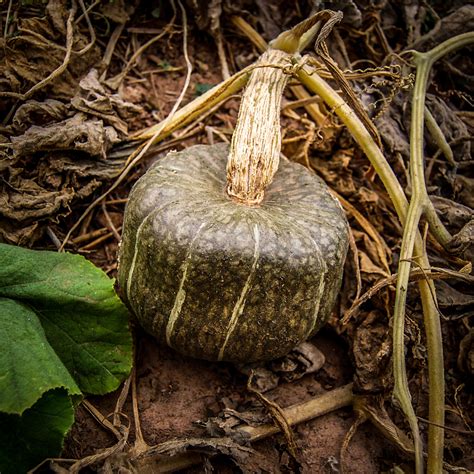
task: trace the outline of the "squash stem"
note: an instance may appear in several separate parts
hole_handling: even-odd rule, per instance
[[[230,197],[239,202],[248,205],[255,205],[262,201],[265,189],[272,181],[274,175],[278,168],[281,145],[280,111],[282,95],[289,77],[285,70],[290,64],[291,55],[279,50],[269,49],[261,56],[256,65],[261,67],[256,67],[252,72],[242,98],[236,125],[232,138],[227,167],[227,192]]]

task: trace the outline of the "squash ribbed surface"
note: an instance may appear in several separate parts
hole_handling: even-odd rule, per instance
[[[272,359],[286,354],[295,346],[315,333],[328,319],[340,288],[343,266],[348,244],[348,227],[342,208],[329,192],[325,183],[301,165],[283,160],[260,206],[251,207],[234,202],[225,192],[228,146],[224,144],[211,145],[197,145],[180,152],[172,152],[156,163],[134,186],[126,208],[119,262],[118,282],[119,293],[143,327],[160,341],[187,355],[202,359],[247,362]]]

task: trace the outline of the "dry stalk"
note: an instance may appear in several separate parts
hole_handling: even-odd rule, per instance
[[[108,225],[113,234],[118,242],[120,242],[121,238],[119,233],[117,229],[113,223],[109,214],[106,207],[105,201],[103,201],[102,204],[102,210],[105,217]]]

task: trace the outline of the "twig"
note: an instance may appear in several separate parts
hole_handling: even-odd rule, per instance
[[[129,199],[127,198],[119,198],[117,199],[112,199],[108,201],[105,201],[105,204],[112,205],[121,204],[125,204],[127,203]]]
[[[97,5],[101,3],[102,0],[97,0],[87,7],[87,9],[83,8],[83,13],[75,20],[75,24],[79,24],[80,22],[85,16],[87,14],[94,9]]]
[[[12,4],[14,0],[10,0],[8,5],[5,22],[4,35],[4,40],[6,39],[8,31],[9,22]]]
[[[134,364],[132,371],[131,377],[132,395],[132,408],[134,421],[135,433],[134,454],[138,455],[146,451],[150,447],[145,441],[141,427],[140,417],[138,405],[137,383],[136,370],[136,365]]]
[[[105,52],[102,59],[102,64],[105,66],[100,78],[100,81],[104,81],[106,77],[108,68],[109,66],[118,41],[122,33],[125,26],[125,23],[119,23],[114,29],[110,37],[106,47]]]
[[[67,48],[52,41],[45,37],[41,34],[35,31],[20,25],[18,27],[18,32],[22,33],[26,33],[27,35],[31,36],[37,40],[37,42],[35,42],[31,39],[26,36],[22,36],[24,40],[28,42],[41,47],[52,48],[57,49],[65,52]]]
[[[387,256],[390,252],[390,249],[379,233],[368,219],[363,215],[348,201],[335,191],[331,189],[331,193],[336,196],[339,201],[346,211],[352,215],[359,224],[366,232],[376,245],[377,253],[378,256],[385,272],[390,273],[390,269]]]
[[[114,232],[110,231],[95,240],[80,248],[79,250],[84,251],[90,250],[96,247],[103,242],[107,240],[111,237],[114,236]],[[58,251],[62,251],[61,246],[58,250]]]
[[[105,460],[110,457],[114,454],[123,451],[123,450],[127,443],[129,433],[129,429],[127,427],[124,431],[124,435],[112,447],[106,448],[95,454],[86,457],[77,461],[71,466],[69,467],[67,472],[71,474],[75,474],[80,472],[84,468],[100,461]]]
[[[113,233],[113,234],[118,242],[120,242],[121,238],[121,237],[117,229],[113,223],[107,210],[105,202],[102,202],[102,210],[106,219],[108,225]]]
[[[118,429],[118,425],[111,423],[91,402],[87,400],[83,400],[82,405],[86,408],[96,421],[102,425],[105,428],[112,432],[119,441],[122,437]]]
[[[444,425],[438,425],[424,418],[418,416],[418,419],[424,423],[429,424],[431,424],[444,429],[444,430],[448,430],[456,433],[468,436],[474,436],[474,431],[461,430],[461,429],[451,427]]]
[[[343,441],[342,445],[340,449],[339,457],[340,469],[341,474],[344,474],[345,470],[344,471],[345,460],[346,454],[350,443],[356,433],[358,428],[369,419],[364,413],[358,412],[357,417],[346,434]]]
[[[462,410],[460,404],[459,398],[459,393],[464,387],[465,389],[465,383],[463,383],[457,386],[454,393],[454,399],[458,416],[460,416],[464,424],[469,431],[472,432],[474,431],[471,427],[468,420]],[[458,367],[459,365],[459,358],[461,354],[461,350],[458,356]]]
[[[84,233],[80,235],[71,241],[74,244],[79,244],[83,242],[85,242],[89,240],[94,239],[108,233],[108,227],[104,227],[87,233]]]
[[[443,153],[443,149],[438,147],[437,151],[434,154],[429,160],[427,167],[426,173],[426,180],[429,180],[432,168],[434,163],[439,157]],[[448,142],[447,143],[450,148],[461,143],[467,142],[474,141],[474,136],[461,136]],[[458,162],[454,161],[454,170],[457,170],[472,166],[472,160],[467,161],[460,161]]]
[[[46,232],[53,243],[59,250],[61,243],[59,239],[49,225],[46,228]]]
[[[76,52],[75,53],[80,56],[84,54],[95,44],[96,38],[96,34],[88,13],[95,5],[91,6],[88,10],[85,6],[83,0],[78,0],[81,7],[83,11],[83,16],[85,17],[89,32],[91,38],[89,43],[80,50]]]
[[[353,256],[353,261],[356,283],[356,290],[355,294],[354,299],[359,300],[362,288],[362,281],[360,265],[359,257],[359,253],[352,228],[349,225],[349,247]],[[344,326],[348,322],[343,318],[341,321],[341,325]]]
[[[129,375],[125,381],[119,396],[117,399],[113,415],[113,426],[117,428],[120,424],[120,415],[122,414],[123,406],[128,396],[129,391],[132,378],[132,375]]]
[[[371,135],[374,140],[381,150],[382,149],[382,145],[380,136],[378,130],[369,116],[362,103],[353,90],[347,79],[336,63],[331,57],[325,42],[321,41],[319,45],[316,46],[318,54],[323,61],[327,68],[332,74],[334,79],[340,88],[343,97],[357,115]]]
[[[221,70],[223,79],[225,80],[230,78],[230,74],[225,52],[222,32],[219,26],[215,32],[214,36],[216,43],[218,55],[221,66]]]
[[[265,51],[267,48],[267,43],[262,36],[255,31],[252,26],[241,17],[239,16],[232,16],[230,19],[231,23],[243,34],[252,42],[257,49],[261,52]]]

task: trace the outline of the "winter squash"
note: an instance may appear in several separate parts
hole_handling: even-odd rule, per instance
[[[228,146],[223,143],[212,146],[198,145],[177,153],[170,153],[149,170],[138,182],[131,193],[126,212],[120,259],[119,282],[122,296],[145,329],[159,339],[183,353],[199,358],[238,361],[271,359],[287,353],[296,345],[314,334],[328,318],[339,290],[347,244],[347,230],[342,210],[328,192],[325,184],[301,165],[284,160],[260,205],[251,207],[234,201],[228,197],[224,187]]]
[[[143,327],[160,341],[189,356],[211,360],[249,362],[272,359],[284,355],[300,342],[312,336],[328,319],[339,292],[348,243],[348,227],[343,211],[322,180],[301,165],[280,157],[281,140],[279,119],[281,96],[287,80],[284,68],[289,64],[289,54],[278,50],[268,50],[252,73],[243,97],[236,128],[231,144],[199,145],[169,154],[156,162],[132,189],[126,209],[119,259],[118,292]]]

